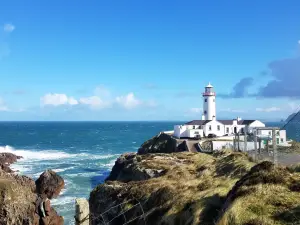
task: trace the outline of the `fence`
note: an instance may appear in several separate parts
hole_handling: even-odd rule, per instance
[[[113,206],[107,210],[100,214],[94,215],[89,212],[88,201],[85,199],[76,199],[76,215],[75,217],[76,225],[86,225],[90,224],[95,225],[111,225],[115,224],[122,225],[126,225],[130,224],[141,218],[145,225],[146,225],[145,214],[143,208],[141,204],[138,200],[134,199],[129,200]]]
[[[232,147],[234,151],[245,151],[256,161],[265,160],[272,161],[276,166],[278,162],[277,145],[276,137],[277,131],[281,129],[280,128],[274,127],[264,127],[262,128],[257,128],[253,129],[253,134],[249,135],[246,133],[241,136],[240,134],[236,134],[233,140],[233,147]],[[271,136],[258,136],[259,131],[260,132],[264,130],[271,131]]]

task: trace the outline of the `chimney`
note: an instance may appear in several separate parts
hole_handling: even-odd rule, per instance
[[[202,120],[205,120],[205,117],[203,113],[202,116]]]

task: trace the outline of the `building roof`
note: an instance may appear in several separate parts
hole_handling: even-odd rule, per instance
[[[210,121],[211,120],[195,120],[185,123],[185,125],[204,125]]]
[[[233,120],[218,120],[219,122],[225,125],[232,125],[233,124]]]
[[[249,125],[257,120],[241,120],[237,122],[239,123],[237,124],[242,125]]]

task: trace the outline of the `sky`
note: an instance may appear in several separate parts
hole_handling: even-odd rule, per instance
[[[247,1],[234,0],[230,1],[213,0],[209,1],[143,0],[110,1],[94,0],[86,1],[72,0],[53,0],[49,1],[33,0],[1,0],[0,5],[0,76],[1,80],[0,99],[0,120],[8,121],[48,120],[52,121],[71,120],[183,120],[201,119],[203,102],[202,93],[209,82],[214,86],[216,93],[217,119],[232,119],[238,117],[274,121],[286,118],[300,107],[300,2],[296,0],[286,1],[257,0]]]

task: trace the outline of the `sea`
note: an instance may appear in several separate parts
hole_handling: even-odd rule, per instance
[[[0,122],[0,152],[9,152],[24,157],[12,166],[12,169],[17,170],[19,174],[26,175],[36,180],[41,173],[47,169],[51,169],[58,173],[64,180],[66,184],[59,197],[51,200],[51,204],[64,219],[66,224],[74,224],[75,203],[75,199],[80,197],[89,198],[89,194],[93,188],[104,182],[114,164],[117,157],[126,152],[136,152],[143,142],[151,138],[161,131],[172,130],[174,125],[184,123],[177,121],[170,121],[166,122]],[[292,128],[288,130],[288,137],[300,141],[300,129]],[[282,126],[284,123],[270,123],[266,126]]]

